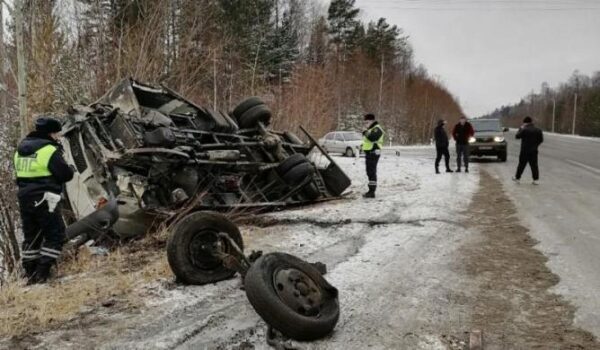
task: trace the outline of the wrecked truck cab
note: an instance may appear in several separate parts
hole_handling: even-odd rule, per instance
[[[95,103],[89,106],[75,106],[69,110],[65,118],[63,138],[66,160],[77,169],[74,179],[65,186],[68,203],[76,219],[90,214],[109,200],[114,199],[118,204],[119,218],[112,229],[121,239],[143,235],[156,220],[172,217],[184,207],[191,211],[265,210],[338,198],[350,186],[350,180],[338,166],[302,128],[310,142],[304,143],[294,133],[270,130],[271,111],[259,98],[249,98],[236,107],[231,115],[196,105],[167,87],[147,85],[131,79],[125,79],[116,85]]]

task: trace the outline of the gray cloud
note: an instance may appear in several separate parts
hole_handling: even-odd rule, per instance
[[[537,91],[544,80],[553,86],[566,81],[575,69],[587,74],[600,70],[600,0],[524,0],[518,1],[496,0],[428,0],[357,0],[356,5],[363,10],[363,20],[370,20],[384,17],[405,30],[410,37],[415,50],[416,61],[424,64],[432,75],[439,77],[458,99],[469,117],[478,116],[504,104],[515,102],[533,90]]]

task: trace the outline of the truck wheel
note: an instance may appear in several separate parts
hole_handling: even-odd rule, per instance
[[[328,283],[314,266],[291,255],[282,253],[270,253],[259,258],[250,268],[245,277],[244,284],[247,297],[256,312],[270,325],[292,339],[303,341],[308,341],[321,338],[331,333],[338,321],[339,315],[338,290]]]
[[[214,256],[211,252],[218,248],[225,252],[233,252],[230,242],[218,236],[218,233],[225,233],[236,243],[239,248],[243,250],[243,241],[239,230],[235,224],[221,214],[210,212],[196,212],[186,216],[176,224],[167,244],[167,254],[169,265],[179,281],[188,284],[200,285],[217,282],[231,277],[237,272],[224,267],[221,259]]]
[[[308,162],[308,160],[304,155],[300,153],[296,153],[285,159],[277,166],[276,170],[279,175],[282,176],[297,165]]]
[[[249,109],[245,112],[238,118],[238,123],[241,129],[251,128],[257,126],[258,122],[262,122],[265,125],[269,125],[270,121],[272,115],[270,109],[266,105],[262,104],[261,105],[257,105]]]
[[[312,177],[312,173],[314,169],[313,165],[307,161],[298,164],[285,173],[282,178],[286,184],[293,187],[298,185],[304,181],[308,177]],[[313,181],[309,182],[301,189],[301,193],[309,200],[314,200],[320,197],[320,193]]]
[[[322,195],[314,182],[311,182],[305,186],[302,190],[302,194],[309,200],[315,200],[317,199]]]
[[[264,103],[260,98],[256,97],[251,97],[246,99],[236,106],[232,113],[232,114],[235,118],[239,120],[240,117],[249,109],[258,105],[264,105]]]

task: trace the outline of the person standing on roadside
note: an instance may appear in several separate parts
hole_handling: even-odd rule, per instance
[[[523,119],[523,124],[519,129],[516,135],[516,139],[521,139],[521,146],[518,165],[515,177],[512,178],[518,184],[527,164],[529,164],[531,168],[533,180],[532,185],[539,185],[538,151],[539,145],[543,143],[543,131],[534,125],[531,117],[528,116]]]
[[[59,204],[64,185],[74,177],[74,169],[66,163],[62,155],[62,147],[58,141],[59,134],[61,130],[61,124],[58,120],[48,117],[39,117],[35,123],[35,131],[31,132],[20,142],[14,155],[14,163],[18,188],[18,196],[24,239],[22,243],[22,264],[28,279],[28,284],[43,283],[49,278],[51,268],[56,262],[61,253],[65,238],[65,227],[60,212]]]
[[[471,124],[467,121],[466,117],[462,116],[457,124],[453,127],[452,135],[456,143],[457,161],[457,172],[461,172],[461,157],[465,167],[465,172],[468,173],[469,157],[469,139],[474,136],[474,130]]]
[[[362,196],[365,198],[375,198],[375,193],[377,186],[377,167],[384,141],[384,131],[380,124],[375,119],[375,114],[366,114],[364,118],[366,129],[363,133],[362,149],[366,157],[366,171],[368,178],[368,191]]]
[[[439,169],[439,164],[443,155],[445,159],[446,173],[453,173],[449,166],[449,157],[450,159],[449,150],[449,141],[447,133],[445,127],[447,121],[440,119],[437,124],[437,126],[434,130],[434,136],[436,147],[436,153],[435,168],[436,174],[440,174]]]

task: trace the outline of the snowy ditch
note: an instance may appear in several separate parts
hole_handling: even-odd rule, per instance
[[[435,175],[433,171],[432,149],[424,148],[411,156],[384,155],[380,161],[378,199],[364,200],[360,195],[365,188],[364,159],[335,158],[353,180],[352,193],[347,199],[292,210],[266,214],[241,227],[248,252],[259,249],[265,252],[284,251],[312,262],[320,261],[328,265],[327,279],[340,290],[341,318],[333,335],[317,342],[298,344],[299,348],[337,349],[343,346],[350,349],[371,348],[375,349],[398,348],[432,349],[443,348],[440,337],[468,317],[467,307],[454,294],[461,276],[450,268],[455,250],[470,237],[469,231],[462,227],[463,215],[479,182],[476,170],[470,174],[449,174]],[[265,338],[266,326],[247,301],[240,282],[237,278],[207,286],[178,286],[169,281],[159,281],[140,287],[146,292],[145,307],[134,313],[107,315],[105,320],[81,329],[62,330],[39,335],[39,348],[67,349],[88,346],[105,349],[267,349]]]

